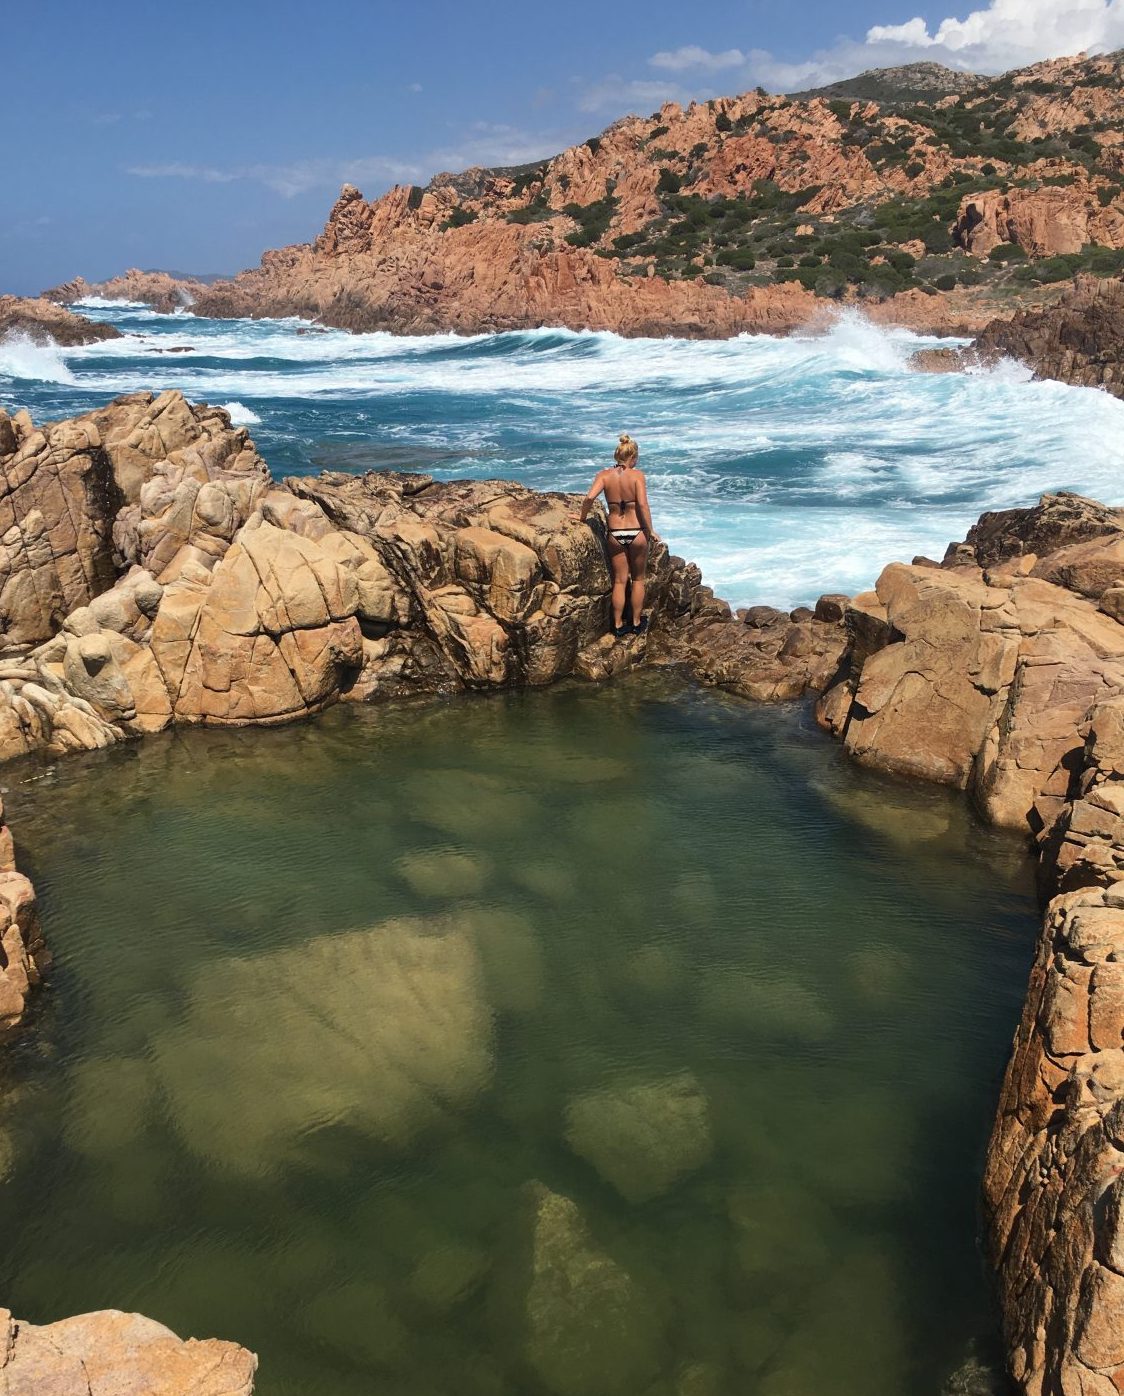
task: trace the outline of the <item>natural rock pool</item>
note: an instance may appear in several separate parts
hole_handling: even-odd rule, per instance
[[[991,1338],[989,1294],[975,1246],[978,1171],[1025,984],[1036,921],[1029,866],[1020,842],[979,826],[954,794],[882,781],[850,766],[797,708],[762,709],[660,677],[403,708],[337,709],[314,723],[271,731],[183,731],[52,766],[9,766],[4,798],[58,963],[51,991],[0,1076],[0,1296],[32,1322],[106,1306],[141,1310],[181,1332],[233,1338],[260,1353],[262,1396],[550,1396],[897,1396],[935,1392]]]

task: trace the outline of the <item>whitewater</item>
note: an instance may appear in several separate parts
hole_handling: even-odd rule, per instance
[[[820,592],[865,590],[888,560],[940,555],[984,510],[1031,503],[1045,490],[1070,489],[1124,503],[1124,404],[1099,391],[1036,381],[1015,364],[976,374],[927,374],[909,369],[915,349],[958,343],[875,327],[857,314],[847,314],[822,333],[707,341],[625,339],[608,333],[543,330],[468,337],[449,334],[415,337],[325,331],[297,320],[213,321],[186,314],[160,315],[139,305],[90,301],[83,313],[121,328],[122,339],[74,348],[41,347],[19,338],[0,341],[0,407],[29,409],[37,422],[82,413],[123,392],[180,388],[190,399],[225,406],[236,423],[245,424],[276,476],[333,470],[416,469],[444,478],[513,478],[540,489],[584,490],[625,429],[640,442],[657,529],[675,552],[697,561],[716,592],[738,605],[760,602],[789,606],[813,601]]]

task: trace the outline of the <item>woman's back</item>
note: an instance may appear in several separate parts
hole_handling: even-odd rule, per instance
[[[613,522],[623,522],[630,523],[638,522],[635,512],[636,503],[643,495],[644,478],[641,472],[633,466],[627,467],[611,467],[604,474],[604,491]]]

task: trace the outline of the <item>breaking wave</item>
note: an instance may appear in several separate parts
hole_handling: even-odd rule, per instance
[[[65,361],[65,350],[52,343],[38,343],[22,332],[0,338],[0,386],[5,379],[21,383],[43,383],[74,385],[77,380]]]
[[[697,559],[715,589],[735,602],[803,603],[824,589],[854,591],[870,585],[885,560],[940,553],[983,509],[1030,502],[1045,489],[1072,488],[1117,500],[1124,477],[1124,404],[1096,391],[1036,382],[1017,364],[974,374],[914,374],[908,360],[916,348],[954,343],[878,327],[852,312],[819,332],[710,341],[624,339],[609,333],[543,329],[484,336],[348,334],[295,320],[218,321],[113,303],[92,310],[124,331],[124,338],[64,351],[30,345],[0,344],[0,405],[29,405],[37,419],[83,411],[123,391],[177,387],[196,400],[225,403],[234,421],[254,427],[255,441],[278,475],[331,469],[418,468],[441,476],[514,477],[541,488],[584,489],[624,428],[639,439],[654,498],[657,527],[677,552]]]

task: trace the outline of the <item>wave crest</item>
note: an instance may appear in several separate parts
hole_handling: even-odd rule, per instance
[[[63,348],[53,343],[38,343],[22,332],[0,338],[0,377],[18,381],[75,385],[77,380],[65,361]]]

